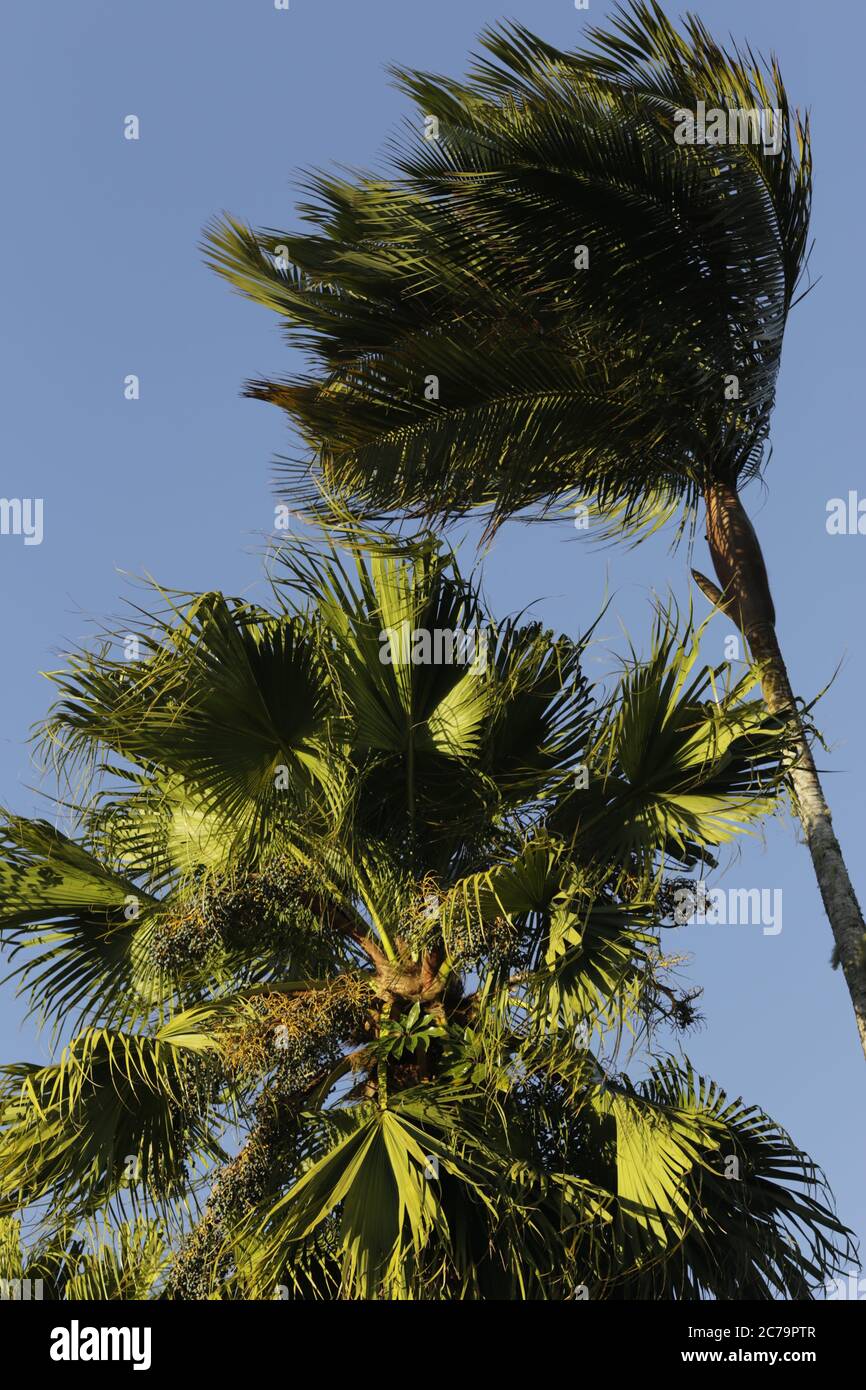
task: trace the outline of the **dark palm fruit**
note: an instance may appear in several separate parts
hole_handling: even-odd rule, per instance
[[[302,958],[308,970],[325,969],[338,960],[342,940],[327,919],[319,886],[309,871],[284,859],[274,860],[258,871],[232,878],[216,877],[206,879],[177,905],[171,904],[155,930],[151,949],[158,968],[173,974],[186,968],[204,966],[224,951],[259,952],[277,960],[290,950],[294,958]]]
[[[168,1297],[179,1300],[207,1300],[214,1289],[224,1284],[234,1268],[228,1237],[240,1220],[254,1210],[292,1167],[297,1159],[293,1140],[296,1136],[301,1097],[286,1100],[271,1089],[261,1095],[256,1107],[256,1121],[245,1146],[222,1170],[215,1181],[202,1218],[188,1237],[172,1269],[166,1291]]]
[[[688,878],[676,877],[663,881],[655,896],[655,911],[659,921],[664,921],[672,919],[684,900],[682,895],[693,895],[695,891],[695,881]]]

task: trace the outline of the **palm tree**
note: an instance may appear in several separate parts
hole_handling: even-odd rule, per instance
[[[789,782],[853,1005],[862,1045],[866,1049],[866,928],[835,832],[779,643],[766,567],[740,493],[763,468],[785,325],[807,262],[812,170],[808,121],[791,109],[776,62],[719,46],[696,17],[679,33],[656,3],[619,8],[610,31],[594,29],[587,52],[563,53],[516,24],[491,30],[465,83],[397,68],[395,77],[421,111],[424,126],[393,147],[393,176],[354,180],[317,176],[303,213],[315,229],[306,235],[253,230],[230,218],[212,225],[206,243],[211,264],[245,294],[275,310],[313,356],[313,374],[297,380],[252,382],[247,393],[285,408],[311,449],[290,471],[291,492],[299,503],[373,518],[394,512],[444,519],[483,508],[493,529],[522,510],[561,515],[564,499],[594,507],[602,532],[637,539],[672,517],[691,535],[701,508],[719,586],[693,571],[702,590],[739,623],[759,672],[768,709],[790,721],[800,748]],[[696,123],[700,112],[719,113],[704,129]]]
[[[163,594],[159,612],[122,629],[123,655],[110,642],[72,654],[43,734],[59,765],[65,828],[7,814],[0,860],[0,937],[15,958],[20,987],[63,1050],[53,1063],[6,1066],[0,1081],[0,1265],[10,1278],[38,1272],[56,1297],[803,1298],[851,1259],[848,1233],[832,1212],[820,1171],[768,1117],[658,1050],[659,1029],[694,1019],[694,992],[678,988],[661,944],[679,893],[715,863],[715,851],[777,805],[791,751],[789,732],[751,695],[755,681],[697,667],[697,633],[678,640],[670,613],[658,611],[648,659],[627,658],[609,695],[590,687],[581,672],[582,644],[521,621],[495,622],[450,557],[428,540],[407,550],[290,551],[274,574],[272,608],[208,595]],[[21,1252],[15,1214],[26,1214],[31,1249]],[[624,1073],[626,1042],[640,1078]]]

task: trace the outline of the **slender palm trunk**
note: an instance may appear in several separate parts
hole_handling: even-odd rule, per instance
[[[837,839],[776,634],[775,615],[766,569],[757,537],[734,486],[718,482],[709,486],[705,494],[708,543],[722,593],[696,574],[703,590],[737,620],[760,672],[763,693],[769,711],[790,721],[796,740],[796,761],[789,774],[794,801],[812,859],[816,877],[835,940],[835,957],[841,965],[850,994],[861,1043],[866,1054],[866,925]]]

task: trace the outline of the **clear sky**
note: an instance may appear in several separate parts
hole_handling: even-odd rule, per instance
[[[392,60],[459,75],[480,28],[503,17],[517,18],[563,47],[612,8],[601,0],[578,12],[572,0],[415,0],[292,0],[286,13],[267,0],[34,0],[4,7],[0,90],[4,151],[2,376],[4,441],[0,494],[45,499],[42,545],[0,535],[0,617],[3,633],[0,802],[21,813],[46,814],[26,739],[30,724],[46,711],[51,689],[39,674],[133,593],[128,577],[150,573],[167,586],[263,595],[260,552],[273,524],[272,459],[292,448],[281,412],[238,397],[245,377],[285,373],[296,365],[271,315],[239,298],[202,265],[197,247],[203,224],[223,208],[258,225],[295,227],[295,180],[309,167],[374,165],[406,106],[382,70]],[[766,488],[752,484],[745,497],[762,541],[776,598],[780,638],[799,694],[812,696],[841,668],[816,713],[829,749],[819,757],[839,834],[862,899],[866,664],[862,634],[866,536],[826,534],[826,502],[866,486],[862,439],[864,359],[863,9],[845,0],[698,0],[694,7],[715,33],[778,52],[792,97],[812,108],[816,169],[813,272],[822,279],[789,323]],[[828,964],[832,944],[807,855],[792,821],[774,822],[729,865],[723,886],[783,890],[783,930],[766,936],[759,927],[696,926],[669,939],[694,953],[687,974],[704,986],[705,1027],[684,1042],[697,1068],[766,1110],[827,1170],[843,1220],[866,1235],[866,1077],[843,980]],[[576,634],[592,622],[607,591],[614,596],[596,654],[601,676],[623,644],[620,619],[638,642],[648,634],[652,589],[687,599],[687,556],[655,540],[634,551],[590,549],[565,521],[561,528],[509,526],[501,533],[485,565],[485,590],[498,613],[535,601],[550,625]],[[8,986],[0,991],[0,1060],[44,1056]],[[706,637],[706,659],[719,661],[731,625],[717,617]],[[124,377],[140,376],[140,400],[124,400]],[[140,119],[140,140],[123,139],[124,117]],[[702,540],[696,565],[710,568]]]

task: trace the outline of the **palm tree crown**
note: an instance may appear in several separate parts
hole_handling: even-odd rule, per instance
[[[207,240],[210,259],[240,290],[275,310],[311,350],[315,374],[307,380],[252,383],[250,392],[285,407],[311,442],[326,485],[364,511],[398,509],[447,516],[478,506],[490,509],[495,524],[518,511],[576,493],[628,522],[695,504],[712,480],[734,483],[759,469],[769,426],[784,330],[806,257],[811,184],[808,124],[792,112],[776,66],[767,73],[752,54],[722,50],[695,17],[682,37],[655,4],[620,12],[611,32],[593,31],[588,53],[562,53],[521,26],[507,25],[483,34],[485,51],[464,83],[398,68],[396,76],[423,116],[393,151],[394,175],[387,179],[314,179],[315,202],[302,210],[317,230],[303,236],[249,229],[230,219],[214,225]],[[764,143],[676,143],[680,112],[707,109],[777,111],[776,153]],[[435,400],[424,389],[429,376],[439,383]]]
[[[847,1257],[847,1233],[829,1208],[819,1171],[767,1117],[667,1056],[633,1082],[619,1064],[625,1038],[641,1046],[664,1021],[690,1021],[694,996],[673,989],[661,950],[679,877],[712,867],[716,850],[775,807],[790,752],[789,735],[742,683],[696,665],[695,634],[679,641],[667,614],[659,613],[648,659],[629,658],[610,697],[590,688],[581,671],[582,645],[525,622],[496,622],[449,558],[428,541],[407,552],[288,554],[271,610],[213,595],[168,597],[168,612],[141,621],[138,656],[82,650],[56,678],[61,696],[43,731],[66,773],[98,778],[65,829],[8,815],[0,864],[0,931],[35,1010],[66,1043],[56,1062],[5,1067],[0,1088],[0,1164],[3,1270],[44,1274],[55,1296],[130,1297],[438,1297],[805,1297]],[[477,631],[487,640],[465,661],[427,660],[415,634]],[[37,1227],[28,1253],[19,1250],[13,1217],[25,1210]]]

